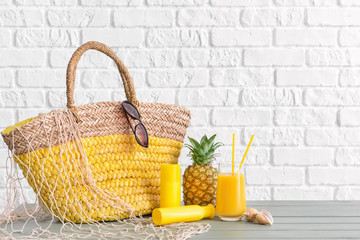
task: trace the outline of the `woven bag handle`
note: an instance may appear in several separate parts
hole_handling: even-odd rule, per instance
[[[136,97],[135,88],[129,72],[125,65],[109,47],[102,43],[94,41],[91,41],[84,44],[77,49],[73,54],[68,64],[67,71],[66,80],[66,84],[67,104],[67,108],[73,113],[76,120],[78,122],[81,120],[78,114],[78,110],[75,105],[74,98],[74,91],[76,72],[77,66],[79,61],[81,57],[87,50],[91,49],[99,51],[105,54],[114,60],[117,66],[121,76],[123,83],[127,99],[138,108],[139,103]]]

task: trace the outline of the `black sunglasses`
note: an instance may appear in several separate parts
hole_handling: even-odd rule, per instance
[[[122,104],[121,104],[125,112],[125,114],[134,134],[137,142],[143,147],[148,148],[149,144],[149,140],[147,131],[141,120],[141,117],[139,112],[137,109],[131,102],[127,101],[123,101]],[[139,121],[139,123],[133,128],[129,118],[129,116]]]

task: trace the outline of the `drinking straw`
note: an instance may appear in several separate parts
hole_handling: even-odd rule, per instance
[[[241,162],[239,168],[238,172],[240,172],[241,169],[247,154],[250,146],[253,140],[254,136],[253,134],[252,136],[245,152]]]
[[[235,155],[235,133],[233,133],[233,138],[232,153],[232,176],[234,176],[234,172],[235,160],[234,153]]]

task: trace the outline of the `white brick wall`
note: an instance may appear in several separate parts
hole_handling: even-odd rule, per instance
[[[237,160],[239,161],[252,134],[256,136],[248,155],[246,174],[248,199],[272,199],[281,200],[296,199],[337,200],[360,199],[360,1],[356,0],[79,0],[0,0],[0,128],[54,108],[63,108],[65,104],[65,80],[66,66],[73,51],[84,42],[91,40],[101,41],[112,47],[129,68],[134,80],[138,97],[142,101],[159,102],[182,105],[191,109],[193,116],[188,135],[198,138],[205,134],[218,133],[218,139],[226,144],[218,160],[225,163],[225,170],[230,170],[231,152],[231,133],[237,133]],[[106,100],[122,101],[125,97],[120,79],[114,64],[105,55],[92,51],[85,54],[79,65],[75,95],[77,104]],[[8,152],[0,139],[0,193],[4,192],[5,158]],[[184,168],[190,162],[185,149],[180,159]]]

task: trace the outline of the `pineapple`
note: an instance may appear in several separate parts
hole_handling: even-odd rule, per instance
[[[201,139],[200,143],[193,139],[189,137],[190,144],[184,145],[189,148],[190,151],[188,155],[192,158],[193,164],[187,167],[184,173],[183,178],[183,193],[184,201],[185,205],[196,205],[205,206],[211,203],[214,207],[216,203],[216,194],[217,180],[218,170],[210,165],[215,158],[215,150],[224,144],[220,143],[214,143],[215,135],[211,136],[209,140],[205,134]]]

